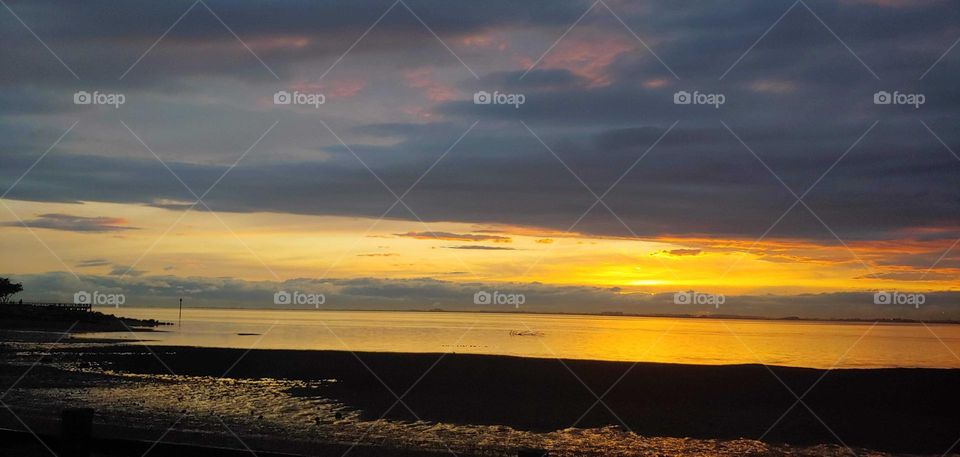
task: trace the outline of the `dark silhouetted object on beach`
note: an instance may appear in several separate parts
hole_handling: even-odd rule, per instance
[[[67,408],[62,411],[61,418],[61,457],[89,457],[91,451],[92,423],[94,412],[93,408]]]

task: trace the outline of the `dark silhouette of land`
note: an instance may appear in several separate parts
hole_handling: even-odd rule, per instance
[[[13,296],[23,291],[22,283],[14,283],[8,278],[0,277],[0,305],[4,305],[9,303]]]
[[[147,320],[124,318],[93,311],[81,311],[52,307],[35,306],[28,304],[9,303],[0,306],[0,330],[29,330],[55,332],[65,332],[68,328],[72,332],[126,332],[130,328],[136,328],[140,331],[145,331],[170,324],[151,319]]]

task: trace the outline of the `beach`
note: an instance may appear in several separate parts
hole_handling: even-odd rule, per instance
[[[527,447],[551,450],[551,455],[653,455],[675,453],[686,455],[848,455],[850,451],[880,455],[942,455],[958,438],[956,412],[960,406],[960,370],[910,368],[829,370],[758,365],[702,365],[574,360],[449,353],[398,353],[155,346],[71,338],[56,343],[56,332],[39,339],[35,333],[16,332],[4,334],[2,383],[10,386],[34,360],[41,360],[2,401],[37,432],[55,433],[60,409],[81,406],[95,408],[95,434],[154,442],[191,443],[309,455],[329,455],[400,452],[428,452],[464,455],[516,455],[516,449]],[[10,414],[4,414],[0,427],[23,429]]]

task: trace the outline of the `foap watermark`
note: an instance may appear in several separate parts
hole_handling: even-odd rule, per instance
[[[915,110],[925,103],[926,99],[925,95],[920,93],[902,93],[898,91],[890,92],[880,90],[873,95],[873,102],[877,105],[905,105],[914,106]]]
[[[674,104],[681,105],[711,105],[718,109],[721,105],[725,104],[726,99],[725,94],[719,93],[705,93],[697,91],[690,92],[681,90],[674,93],[673,98]]]
[[[126,98],[125,94],[121,93],[112,93],[95,91],[91,93],[86,91],[78,91],[73,94],[73,102],[77,105],[108,105],[117,108],[121,105],[125,104]]]
[[[518,308],[525,303],[526,299],[524,294],[516,293],[502,293],[498,291],[489,292],[485,291],[479,291],[474,294],[473,299],[475,305],[512,305],[516,308]]]
[[[926,300],[925,294],[920,293],[908,293],[879,291],[873,294],[873,302],[877,305],[913,305],[917,310]]]
[[[85,291],[79,291],[74,294],[73,298],[74,304],[81,305],[92,305],[105,306],[112,305],[117,308],[121,305],[125,303],[125,295],[121,293],[102,293],[98,291],[89,292]]]
[[[273,103],[276,105],[301,105],[312,106],[316,109],[319,109],[319,106],[325,103],[325,95],[322,93],[315,93],[295,91],[291,92],[281,90],[273,94]]]
[[[678,292],[674,293],[673,302],[677,305],[711,305],[718,309],[720,305],[725,303],[725,295],[721,294],[711,294],[692,291],[687,291],[685,292]]]
[[[491,104],[496,105],[512,105],[517,109],[525,103],[525,95],[520,93],[515,94],[509,93],[502,93],[496,90],[492,93],[484,91],[476,91],[473,96],[473,103],[477,105],[487,105]]]
[[[305,293],[298,291],[288,292],[282,290],[274,293],[274,305],[314,305],[317,309],[326,302],[325,294],[319,293]]]

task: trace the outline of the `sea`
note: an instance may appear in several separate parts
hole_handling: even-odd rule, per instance
[[[221,309],[184,309],[181,316],[176,308],[104,308],[95,310],[131,318],[154,319],[174,324],[160,327],[158,332],[90,333],[82,337],[122,339],[159,345],[235,348],[333,350],[427,353],[460,353],[549,358],[712,365],[755,364],[816,368],[888,368],[897,367],[960,368],[960,325],[949,324],[688,318],[502,313]]]

